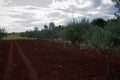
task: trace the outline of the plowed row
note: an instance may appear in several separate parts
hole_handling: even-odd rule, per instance
[[[107,60],[106,53],[104,52],[93,51],[81,50],[79,48],[67,47],[67,48],[63,46],[63,45],[59,43],[55,43],[41,40],[15,40],[13,41],[0,41],[0,80],[105,80],[107,79],[106,64]],[[120,76],[120,57],[114,55],[113,57],[112,55],[111,70],[111,80],[120,80],[118,79]]]

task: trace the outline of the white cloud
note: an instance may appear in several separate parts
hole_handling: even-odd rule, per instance
[[[53,23],[54,21],[56,25],[61,24],[63,24],[67,22],[67,20],[71,19],[73,17],[77,19],[79,19],[82,17],[86,17],[90,19],[97,18],[97,17],[101,17],[106,19],[111,18],[115,17],[114,16],[113,14],[115,10],[111,1],[112,0],[38,0],[40,1],[34,0],[0,0],[0,11],[1,9],[0,16],[0,26],[7,26],[6,28],[8,32],[18,31],[16,32],[24,31],[28,29],[33,29],[33,27],[38,26],[40,30],[41,29],[42,29],[44,24],[47,24],[52,21]]]

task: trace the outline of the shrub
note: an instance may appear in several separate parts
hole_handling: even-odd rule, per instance
[[[111,33],[108,31],[107,31],[100,27],[94,26],[90,27],[89,28],[86,32],[85,32],[83,36],[84,40],[88,45],[90,48],[96,48],[94,49],[99,48],[103,48],[107,46],[105,45],[108,45],[110,41],[110,37]]]

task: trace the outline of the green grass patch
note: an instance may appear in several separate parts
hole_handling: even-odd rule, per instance
[[[6,36],[1,40],[20,40],[29,39],[27,37],[23,37],[18,34],[10,34]]]

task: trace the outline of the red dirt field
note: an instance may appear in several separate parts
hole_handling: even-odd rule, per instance
[[[89,51],[85,50],[81,50],[77,48],[69,47],[63,47],[63,45],[59,43],[50,42],[41,40],[13,40],[9,41],[0,41],[0,80],[107,80],[107,76],[106,67],[107,60],[106,57],[107,57],[105,52]],[[111,70],[111,74],[110,72],[111,80],[120,80],[120,57],[114,55],[113,57],[112,55]]]

